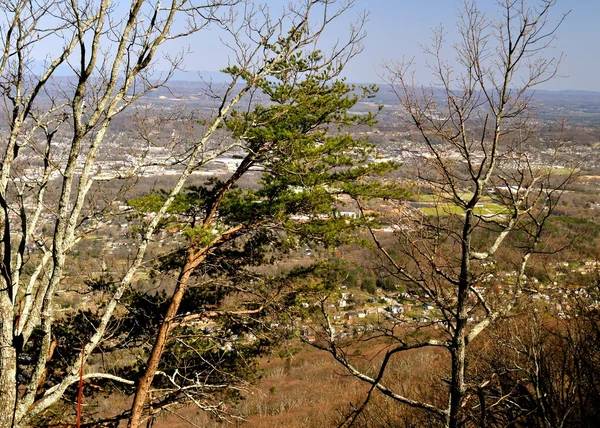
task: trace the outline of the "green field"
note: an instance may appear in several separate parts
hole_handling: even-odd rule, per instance
[[[424,194],[420,195],[416,195],[410,200],[426,206],[419,206],[418,208],[426,215],[454,215],[463,214],[464,210],[453,202],[449,201],[449,197],[432,194]],[[477,215],[490,216],[498,216],[506,214],[506,207],[493,202],[490,197],[484,197],[475,209],[474,211]],[[465,193],[460,196],[466,199],[470,197],[472,194]]]

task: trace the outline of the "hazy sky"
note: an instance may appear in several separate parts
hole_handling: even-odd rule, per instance
[[[456,33],[457,10],[461,4],[461,0],[356,0],[356,6],[341,20],[335,24],[327,35],[329,42],[346,34],[349,22],[365,9],[371,14],[365,28],[367,35],[365,39],[363,52],[348,65],[345,74],[351,82],[380,82],[378,75],[383,61],[403,58],[414,58],[417,63],[422,63],[424,59],[420,45],[431,41],[431,29],[443,24],[450,40]],[[550,54],[558,56],[563,53],[564,57],[560,70],[560,76],[540,88],[558,90],[567,89],[600,91],[600,0],[558,0],[551,16],[557,21],[563,13],[571,11],[558,32]],[[227,64],[227,52],[218,45],[215,31],[196,35],[194,39],[186,41],[194,52],[187,60],[187,70],[217,70]],[[498,15],[495,0],[479,0],[478,4],[491,18]],[[268,0],[268,4],[275,11],[288,1],[282,0]],[[426,85],[428,77],[423,73],[422,79]]]
[[[462,3],[458,0],[358,0],[358,5],[367,7],[370,11],[370,19],[366,26],[367,36],[365,40],[365,48],[358,61],[348,67],[348,79],[356,81],[370,81],[377,78],[374,71],[384,59],[405,57],[410,58],[414,57],[417,62],[423,62],[423,55],[419,44],[431,42],[431,29],[443,24],[449,38],[456,34],[457,9]],[[571,11],[557,33],[557,37],[551,55],[565,54],[559,71],[561,75],[545,85],[544,89],[571,89],[600,91],[600,0],[558,0],[551,16],[558,20],[562,14]],[[478,5],[491,17],[496,17],[498,13],[495,0],[479,0]]]

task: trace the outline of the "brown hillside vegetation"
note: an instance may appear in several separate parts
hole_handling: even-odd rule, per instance
[[[241,420],[233,422],[233,426],[246,428],[297,427],[337,427],[352,406],[360,406],[367,390],[367,386],[342,371],[329,354],[302,344],[302,350],[290,360],[278,357],[262,361],[262,380],[248,392],[244,400],[235,405],[235,412]],[[431,351],[407,353],[397,360],[386,376],[387,382],[396,386],[405,385],[405,391],[423,399],[432,399],[435,392],[431,387],[436,370],[441,370],[442,354]],[[357,426],[394,426],[400,421],[409,422],[414,416],[409,409],[378,395],[371,400],[364,419],[372,415],[377,424],[360,422]],[[208,428],[224,426],[204,413],[189,408],[156,420],[155,427],[164,428],[199,426]],[[374,349],[362,351],[362,363],[365,368],[376,367],[377,355],[384,345],[379,345]]]

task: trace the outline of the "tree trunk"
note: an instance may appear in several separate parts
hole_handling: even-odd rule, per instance
[[[129,428],[136,428],[140,426],[143,409],[159,364],[172,326],[172,322],[176,316],[189,282],[189,279],[194,269],[196,260],[194,260],[192,255],[189,255],[178,279],[177,285],[166,314],[158,333],[145,371],[138,384],[133,402],[131,414],[128,425]]]
[[[460,411],[465,389],[465,344],[466,320],[459,317],[456,330],[454,347],[451,351],[452,359],[452,377],[450,391],[450,404],[448,424],[448,428],[457,428],[460,424]]]
[[[471,282],[471,261],[470,257],[471,245],[471,240],[473,231],[472,224],[472,207],[476,206],[479,199],[478,194],[475,194],[469,203],[469,208],[465,214],[465,222],[463,226],[461,244],[461,263],[459,281],[457,293],[456,322],[452,345],[450,349],[452,359],[449,412],[448,423],[449,428],[458,428],[460,421],[460,411],[465,390],[466,346],[467,323],[468,315],[467,304]]]
[[[2,321],[0,343],[0,428],[11,427],[14,425],[14,412],[16,405],[17,393],[16,395],[17,387],[16,373],[17,369],[16,360],[16,350],[12,342],[12,323],[10,320],[12,313],[12,308],[2,305]]]

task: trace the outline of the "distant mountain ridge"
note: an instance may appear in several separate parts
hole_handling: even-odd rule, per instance
[[[540,119],[552,120],[565,119],[572,124],[600,124],[600,92],[581,90],[552,90],[538,89],[533,91],[533,100],[537,107],[538,115]],[[173,75],[167,87],[157,89],[146,95],[149,99],[160,100],[178,99],[193,102],[197,101],[214,102],[211,96],[207,95],[209,84],[211,91],[218,93],[224,90],[226,86],[230,81],[230,75],[217,71],[182,71],[176,70]],[[394,109],[398,104],[397,96],[390,90],[390,86],[386,84],[379,84],[379,90],[374,99],[369,100],[373,103],[388,106]],[[73,90],[76,78],[70,69],[59,69],[53,80],[59,86],[61,91]],[[445,98],[445,93],[441,88],[433,87],[428,89],[433,92],[434,97],[441,101]],[[157,70],[154,76],[157,80],[166,76],[166,71]],[[47,87],[51,91],[52,86]]]
[[[188,71],[176,70],[171,80],[178,81],[201,82],[202,80],[211,81],[215,83],[223,83],[228,81],[228,75],[220,71],[202,70],[190,70]],[[573,96],[596,96],[600,97],[600,91],[570,89],[558,90],[536,89],[533,91],[537,94],[547,93],[551,94]],[[363,84],[365,85],[376,84],[382,89],[389,85],[384,83],[370,82],[360,82],[348,80],[349,83],[360,85]]]

